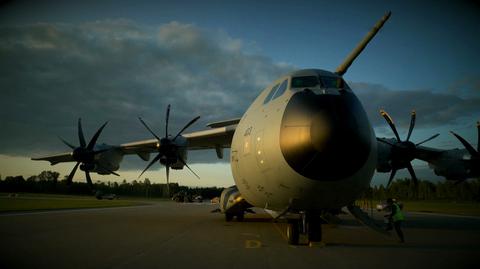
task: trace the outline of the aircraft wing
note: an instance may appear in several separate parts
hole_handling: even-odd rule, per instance
[[[183,134],[182,137],[186,143],[179,146],[185,147],[189,150],[212,149],[216,149],[218,158],[223,158],[223,148],[229,148],[237,125],[240,119],[231,119],[223,121],[211,123],[207,125],[210,129]],[[158,139],[150,139],[126,143],[118,146],[112,146],[110,147],[121,154],[136,154],[145,161],[149,160],[149,153],[157,152],[160,145]],[[48,161],[53,165],[63,162],[71,162],[75,161],[71,152],[70,152],[34,158],[31,160],[44,160]]]
[[[445,151],[446,150],[442,150],[428,147],[420,146],[418,146],[416,150],[416,158],[427,162],[431,162],[435,160],[441,156]]]
[[[389,172],[392,170],[392,166],[391,162],[394,157],[392,148],[396,141],[394,138],[377,138],[377,168],[376,166],[377,172]],[[417,146],[414,154],[415,158],[426,162],[431,163],[439,159],[446,150],[442,150],[428,147],[421,146]]]
[[[186,139],[187,143],[186,146],[188,150],[215,149],[229,148],[237,125],[236,124],[188,133],[181,135]],[[150,139],[146,140],[131,142],[119,145],[124,154],[137,154],[157,152],[157,149],[160,145],[158,139]]]
[[[63,162],[71,162],[75,161],[71,152],[66,152],[68,153],[64,153],[47,156],[42,157],[38,158],[32,158],[32,160],[44,160],[48,161],[53,165]]]

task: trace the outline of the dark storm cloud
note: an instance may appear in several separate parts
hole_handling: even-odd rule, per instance
[[[292,66],[275,63],[270,59],[262,56],[248,53],[240,40],[236,40],[221,32],[209,32],[192,25],[175,22],[155,27],[138,24],[125,20],[109,20],[79,24],[41,23],[18,26],[0,26],[0,87],[1,91],[0,108],[0,154],[30,156],[68,150],[55,136],[61,136],[74,144],[78,144],[76,124],[78,117],[82,117],[88,139],[105,120],[111,121],[98,141],[116,144],[152,137],[139,123],[137,117],[141,115],[159,135],[163,135],[166,104],[172,104],[170,133],[175,133],[188,121],[199,114],[203,118],[189,130],[202,129],[207,122],[241,116],[263,87],[279,76],[291,70]],[[477,113],[480,103],[478,95],[463,98],[454,91],[442,94],[431,91],[393,91],[378,85],[363,83],[351,83],[352,87],[361,99],[374,125],[378,126],[386,124],[377,113],[380,108],[386,108],[399,124],[407,125],[411,108],[417,109],[419,121],[424,127],[440,125],[453,122],[460,117]],[[214,151],[192,153],[190,160],[209,162],[216,159]],[[144,161],[123,162],[122,168],[144,167]]]
[[[0,26],[0,63],[1,111],[0,154],[23,155],[41,154],[66,149],[55,136],[59,135],[78,145],[76,133],[76,119],[81,116],[89,137],[104,120],[111,120],[99,142],[120,143],[152,137],[139,123],[136,117],[141,116],[161,135],[164,131],[164,121],[167,104],[172,104],[170,133],[174,133],[197,114],[203,117],[191,130],[200,129],[208,122],[240,116],[262,88],[278,76],[290,70],[289,66],[273,63],[271,59],[245,53],[241,41],[233,39],[221,32],[208,32],[191,25],[174,22],[157,27],[151,27],[124,20],[117,20],[75,24],[60,24],[42,23],[19,26]]]
[[[435,92],[431,90],[417,90],[413,91],[399,90],[391,90],[377,84],[363,83],[350,83],[350,85],[355,91],[360,100],[361,100],[374,127],[386,126],[386,123],[379,113],[380,108],[386,110],[392,117],[397,125],[407,128],[410,122],[410,113],[413,108],[417,113],[417,126],[424,128],[433,128],[448,124],[455,124],[458,119],[465,117],[471,117],[480,114],[480,97],[474,95],[480,88],[476,88],[469,84],[470,87],[458,87],[447,92],[443,93]]]

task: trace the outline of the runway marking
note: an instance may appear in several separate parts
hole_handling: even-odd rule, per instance
[[[245,240],[245,248],[260,248],[262,244],[261,241],[257,240]]]
[[[127,209],[133,209],[137,207],[144,207],[155,206],[155,204],[147,204],[143,205],[137,205],[121,206],[111,207],[89,208],[81,208],[59,209],[43,210],[41,209],[28,212],[15,212],[9,213],[11,212],[0,213],[0,217],[15,216],[41,215],[42,214],[51,214],[72,213],[90,211],[116,210]]]
[[[242,235],[247,236],[251,236],[255,237],[260,238],[260,235],[259,234],[249,233],[242,233]]]

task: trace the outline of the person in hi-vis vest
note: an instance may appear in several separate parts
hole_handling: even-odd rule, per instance
[[[390,222],[390,224],[387,230],[391,230],[392,228],[392,223],[399,238],[402,243],[404,242],[404,237],[403,233],[401,229],[401,225],[404,221],[404,217],[400,207],[392,198],[388,198],[387,201],[388,206],[390,207],[391,213],[385,216],[389,218]]]

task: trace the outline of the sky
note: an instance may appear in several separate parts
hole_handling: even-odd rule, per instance
[[[392,16],[344,76],[362,102],[378,137],[393,137],[392,133],[377,111],[382,108],[387,110],[395,120],[401,137],[406,137],[411,109],[417,110],[417,124],[411,140],[417,142],[440,132],[440,137],[424,145],[445,149],[463,147],[448,131],[454,130],[476,146],[477,136],[475,124],[480,118],[480,5],[478,1],[297,1],[5,1],[0,7],[0,175],[31,175],[53,169],[66,176],[74,163],[51,166],[46,162],[33,162],[30,157],[68,151],[58,136],[78,145],[76,123],[80,116],[88,139],[104,121],[110,121],[99,140],[110,145],[151,138],[136,117],[141,116],[159,133],[163,133],[166,104],[172,104],[170,131],[175,132],[196,115],[202,117],[188,131],[203,130],[207,123],[241,116],[262,89],[281,75],[296,69],[317,68],[333,71],[386,11],[392,11]],[[172,172],[172,181],[191,186],[228,186],[234,183],[228,162],[217,160],[214,150],[189,153],[189,163],[202,179],[197,179],[186,170]],[[126,156],[119,171],[121,177],[95,175],[95,180],[134,180],[147,164],[135,156]],[[416,161],[415,168],[420,178],[438,180],[424,163]],[[165,182],[164,169],[159,166],[143,175],[154,182]],[[389,174],[376,174],[374,182],[385,182]],[[84,173],[77,173],[76,180],[82,179]],[[400,172],[399,177],[408,175]]]

